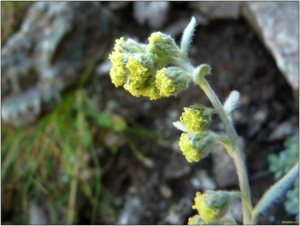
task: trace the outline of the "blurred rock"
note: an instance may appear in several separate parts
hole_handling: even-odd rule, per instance
[[[124,209],[123,209],[117,224],[125,224],[138,225],[140,221],[143,210],[141,207],[141,200],[136,196],[127,196],[125,205]]]
[[[180,152],[179,154],[174,152],[171,156],[170,154],[170,158],[166,165],[164,169],[164,176],[166,180],[173,179],[178,179],[183,177],[188,174],[191,170],[191,166],[190,165],[182,155]]]
[[[164,29],[163,33],[169,34],[170,35],[174,37],[179,36],[177,35],[182,35],[182,34],[184,30],[191,20],[191,18],[179,18],[178,20],[173,23],[165,29]],[[201,21],[205,20],[203,21],[207,20],[205,19],[201,20],[196,16],[197,25],[198,24],[208,24]]]
[[[240,15],[240,10],[241,2],[220,2],[222,1],[216,2],[200,2],[195,1],[190,3],[190,8],[196,9],[197,10],[211,20],[220,19],[237,19]]]
[[[112,10],[118,10],[122,9],[128,5],[129,5],[130,1],[113,1],[108,3],[108,7]]]
[[[299,2],[243,2],[242,9],[242,13],[243,15],[254,29],[262,40],[273,56],[276,62],[278,67],[296,93],[298,93],[299,87],[298,81],[299,53]]]
[[[299,132],[298,131],[297,124],[298,126],[299,122],[297,123],[298,120],[296,118],[292,118],[288,120],[287,120],[276,126],[274,130],[269,137],[268,141],[273,141],[284,140],[291,136],[292,136]]]
[[[112,66],[112,64],[110,60],[108,59],[106,60],[105,60],[100,64],[97,66],[96,70],[96,74],[100,76],[107,76],[109,73]]]
[[[161,185],[160,188],[160,194],[163,196],[161,197],[168,198],[172,197],[173,192],[172,191],[172,190],[169,186],[165,184],[166,185]]]
[[[1,67],[2,71],[1,87],[2,101],[2,120],[17,127],[36,121],[41,112],[46,112],[52,109],[59,101],[59,93],[67,87],[78,84],[83,71],[93,61],[97,62],[103,59],[113,40],[110,40],[111,22],[111,13],[98,2],[35,2],[30,8],[23,22],[20,30],[7,40],[2,49],[2,63]]]
[[[133,3],[134,11],[133,13],[136,20],[140,25],[144,25],[147,21],[147,23],[151,28],[161,28],[164,24],[166,21],[170,5],[170,2],[162,2],[158,1],[152,2],[148,2],[144,1],[146,2],[135,2]]]
[[[236,168],[233,160],[229,155],[222,144],[216,144],[211,154],[212,154],[213,166],[213,170],[218,188],[224,188],[234,186],[238,184],[238,181]],[[239,137],[239,141],[242,145],[240,146],[244,147],[242,138]]]
[[[258,110],[253,116],[254,121],[260,124],[264,123],[266,121],[268,114],[267,110],[268,110],[267,108],[263,107],[263,109],[258,109]]]
[[[195,177],[194,176],[191,180],[191,182],[195,189],[200,190],[214,190],[216,189],[216,185],[213,179],[208,175],[206,170],[199,170],[198,172],[197,170]]]
[[[249,122],[250,121],[251,126],[248,128],[247,133],[250,138],[254,138],[260,131],[261,133],[261,128],[268,118],[268,107],[267,109],[264,105],[260,108],[250,107],[249,111],[252,112],[249,114],[253,116],[250,119],[248,118],[245,119]],[[256,139],[258,139],[257,136]]]
[[[34,202],[30,202],[29,205],[29,222],[27,222],[31,225],[45,225],[49,224],[45,210],[39,206],[35,203]]]
[[[163,34],[164,33],[168,34],[174,37],[177,36],[182,35],[184,30],[191,20],[191,17],[187,17],[183,18],[179,18],[163,30]],[[195,16],[197,25],[207,25],[209,22],[209,20],[205,17],[198,13],[196,13],[192,16]]]
[[[109,132],[105,133],[104,138],[105,145],[110,148],[118,148],[123,146],[126,142],[124,138],[120,133],[113,131],[107,131]]]
[[[193,204],[191,200],[184,198],[183,198],[177,203],[172,205],[167,214],[163,219],[162,221],[157,224],[162,225],[170,225],[168,224],[175,225],[182,225],[186,224],[185,219],[186,221],[186,217],[190,215],[190,209]]]
[[[230,208],[230,213],[231,211],[232,216],[237,222],[238,224],[242,224],[242,219],[243,221],[242,216],[243,218],[242,213],[242,204],[241,199],[238,199],[234,200]]]

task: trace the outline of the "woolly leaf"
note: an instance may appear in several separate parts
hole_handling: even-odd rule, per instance
[[[276,201],[277,200],[284,195],[287,190],[291,187],[295,180],[298,176],[299,173],[298,162],[289,172],[276,183],[267,190],[261,199],[255,207],[252,212],[252,218],[254,222],[256,222],[259,215],[260,214],[268,210]]]

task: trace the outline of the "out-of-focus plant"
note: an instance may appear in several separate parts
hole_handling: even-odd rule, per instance
[[[269,165],[269,171],[273,173],[274,173],[275,179],[279,179],[292,168],[293,165],[296,164],[299,158],[299,138],[297,137],[291,137],[284,142],[284,147],[285,149],[281,151],[278,155],[274,154],[270,154],[268,157]],[[299,217],[299,179],[297,178],[294,183],[293,188],[287,192],[287,198],[284,204],[287,212],[288,213],[292,215],[296,215],[296,218],[298,221]]]
[[[95,223],[96,217],[96,212],[99,206],[105,207],[116,218],[118,217],[113,208],[109,208],[111,202],[113,202],[112,197],[102,184],[101,180],[102,168],[99,162],[94,143],[96,132],[100,127],[102,131],[113,131],[117,133],[121,133],[127,128],[126,121],[120,116],[108,114],[100,110],[96,102],[89,98],[86,91],[83,87],[87,77],[89,76],[91,67],[89,67],[84,74],[81,82],[79,86],[75,91],[68,93],[63,96],[62,101],[52,112],[45,116],[36,124],[15,130],[5,125],[2,126],[2,187],[5,192],[16,191],[16,200],[22,200],[22,205],[13,209],[17,215],[22,216],[12,223],[21,224],[28,224],[28,217],[29,203],[42,197],[46,199],[46,204],[49,209],[50,217],[50,224],[65,223],[70,224],[76,222],[76,210],[80,207],[76,201],[78,191],[85,196],[90,202],[92,206],[91,223]],[[59,212],[66,207],[67,212],[63,219],[59,219]]]

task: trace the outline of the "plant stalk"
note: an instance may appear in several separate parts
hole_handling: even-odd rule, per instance
[[[232,143],[232,149],[229,153],[234,160],[236,167],[241,191],[244,196],[247,200],[242,199],[243,213],[243,224],[252,224],[251,215],[246,202],[248,201],[252,209],[251,199],[250,188],[248,180],[247,171],[245,163],[245,158],[238,141],[238,137],[235,130],[231,120],[227,115],[223,108],[223,107],[218,98],[206,80],[202,77],[199,82],[200,86],[207,96],[211,102],[216,111],[224,125],[226,131],[229,137],[230,142]]]

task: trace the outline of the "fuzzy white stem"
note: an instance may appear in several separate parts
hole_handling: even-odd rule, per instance
[[[224,110],[223,107],[218,98],[207,82],[204,78],[204,74],[200,74],[198,78],[199,78],[199,84],[202,89],[210,100],[216,111],[223,123],[226,131],[232,144],[233,151],[230,153],[235,163],[237,170],[238,177],[240,185],[241,192],[242,192],[246,199],[242,199],[243,213],[243,218],[244,224],[251,224],[251,218],[248,206],[250,203],[251,208],[251,199],[250,188],[248,179],[247,170],[245,164],[245,159],[244,154],[241,149],[236,132],[233,126],[232,122]],[[194,73],[201,71],[198,66]]]

